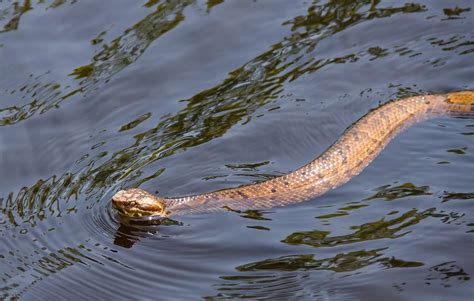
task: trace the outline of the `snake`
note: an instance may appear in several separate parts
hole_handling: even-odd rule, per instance
[[[345,183],[358,174],[371,162],[398,133],[416,123],[442,115],[462,114],[474,112],[474,89],[449,93],[411,96],[388,102],[369,112],[345,130],[339,138],[321,154],[305,165],[289,173],[257,183],[200,194],[178,197],[164,198],[156,196],[140,188],[131,188],[118,191],[112,197],[112,205],[121,216],[130,217],[171,217],[180,215],[199,214],[229,210],[240,212],[247,210],[254,210],[285,206],[313,199]]]

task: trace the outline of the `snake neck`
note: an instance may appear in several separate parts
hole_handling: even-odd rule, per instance
[[[167,209],[170,209],[177,206],[183,205],[196,200],[197,199],[203,196],[204,195],[191,195],[189,196],[178,197],[170,198],[165,198],[164,200]]]

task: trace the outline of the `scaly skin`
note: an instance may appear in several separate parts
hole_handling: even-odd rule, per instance
[[[123,215],[130,216],[170,216],[214,212],[224,210],[241,210],[269,208],[288,205],[308,200],[320,195],[345,183],[350,179],[361,172],[400,131],[415,123],[444,114],[468,112],[473,112],[474,98],[474,91],[464,91],[445,94],[409,97],[388,103],[368,113],[349,128],[345,132],[337,141],[318,157],[306,165],[288,174],[261,183],[196,195],[176,198],[159,198],[143,190],[135,188],[119,192],[112,197],[112,205]]]

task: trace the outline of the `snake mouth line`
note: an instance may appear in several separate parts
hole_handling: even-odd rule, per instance
[[[119,215],[122,217],[125,217],[129,219],[142,220],[148,220],[165,218],[165,216],[160,214],[144,214],[127,212],[122,210],[117,210]]]
[[[150,225],[150,221],[153,225],[157,224],[158,225],[169,219],[170,218],[160,215],[134,215],[126,212],[119,208],[115,208],[117,213],[121,221],[124,221],[129,224],[142,225]]]
[[[114,206],[115,209],[117,213],[121,216],[128,216],[122,209],[122,208]]]

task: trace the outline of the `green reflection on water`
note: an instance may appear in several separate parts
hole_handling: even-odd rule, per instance
[[[233,164],[226,164],[226,167],[230,168],[232,170],[253,171],[258,171],[258,168],[262,166],[264,166],[270,164],[270,161],[265,161],[261,162],[253,163]]]
[[[373,222],[365,223],[361,225],[352,226],[351,229],[356,231],[349,234],[330,237],[330,231],[325,231],[317,230],[301,232],[296,232],[285,238],[282,242],[294,245],[308,245],[314,247],[332,247],[340,245],[351,244],[366,241],[391,238],[391,239],[400,237],[406,235],[409,231],[406,229],[418,223],[422,220],[430,216],[429,214],[435,211],[432,209],[426,210],[422,212],[418,212],[418,210],[414,209],[401,215],[401,216],[390,219],[381,219]],[[407,230],[406,232],[398,233],[403,230]]]
[[[101,266],[115,264],[121,268],[132,269],[131,267],[115,259],[113,254],[117,253],[117,251],[99,243],[95,243],[93,247],[89,247],[86,243],[73,247],[65,247],[53,252],[49,251],[44,248],[36,250],[29,255],[19,249],[15,252],[10,252],[6,255],[0,255],[0,260],[9,261],[5,266],[10,266],[11,272],[5,272],[1,279],[5,282],[8,278],[8,285],[4,286],[0,288],[0,298],[12,297],[17,298],[30,287],[34,285],[48,277],[58,273],[67,268],[78,265],[89,268],[95,265]],[[23,276],[19,277],[13,275],[18,271],[21,271]],[[28,279],[29,281],[28,287],[21,286]],[[16,262],[11,260],[16,258]]]
[[[380,257],[384,254],[381,252],[387,248],[368,250],[363,250],[337,254],[333,257],[321,259],[316,259],[314,254],[284,256],[274,259],[268,259],[261,261],[247,264],[236,267],[236,270],[243,272],[263,270],[289,271],[304,270],[330,270],[336,272],[345,272],[354,271],[362,268],[374,263],[380,263],[388,268],[406,268],[423,266],[423,262],[407,261],[391,257]]]
[[[264,216],[266,212],[261,210],[246,210],[240,216],[244,218],[256,220],[260,220],[271,221],[271,219]]]
[[[7,19],[7,23],[3,25],[3,30],[0,30],[0,34],[1,33],[12,31],[18,29],[21,18],[24,14],[33,9],[32,5],[30,0],[24,0],[22,4],[18,2],[13,2],[11,7],[7,7],[3,9],[0,9],[0,21]]]
[[[384,199],[390,201],[412,196],[430,195],[432,194],[429,190],[429,186],[417,186],[412,183],[405,183],[397,186],[385,185],[380,187],[376,189],[377,192],[372,196],[371,196],[363,200]]]
[[[374,264],[377,264],[386,269],[399,268],[416,268],[426,265],[422,262],[414,261],[407,261],[399,258],[384,256],[383,252],[388,248],[378,248],[380,249],[365,250],[365,249],[344,253],[339,253],[332,257],[317,259],[315,254],[289,255],[276,258],[267,259],[238,266],[235,269],[241,274],[219,277],[224,281],[214,286],[218,292],[215,296],[209,296],[205,299],[210,300],[225,298],[256,298],[267,297],[271,294],[280,297],[286,294],[291,297],[298,296],[298,294],[303,288],[308,289],[304,281],[311,276],[315,276],[316,287],[311,288],[311,297],[319,296],[319,287],[329,275],[326,274],[320,275],[321,279],[318,281],[318,274],[312,274],[309,272],[318,271],[330,271],[336,273],[344,273],[342,277],[348,276],[350,272],[355,272]]]
[[[119,130],[119,132],[121,132],[133,129],[134,128],[151,117],[153,113],[149,112],[147,113],[146,113],[134,120],[122,126]]]
[[[207,12],[209,13],[213,7],[223,3],[225,1],[223,0],[207,0]]]
[[[447,262],[439,264],[434,266],[429,269],[429,273],[425,279],[427,284],[435,283],[438,282],[441,286],[445,287],[449,287],[455,282],[463,282],[468,281],[472,278],[465,270],[454,261],[450,261],[452,262]]]
[[[464,148],[455,149],[451,149],[447,150],[447,152],[456,154],[461,155],[462,155],[466,154],[467,148],[468,147],[462,147]]]
[[[355,210],[369,206],[370,205],[364,204],[353,204],[343,207],[339,208],[339,210],[349,211],[351,210]]]
[[[270,228],[258,225],[254,226],[247,226],[247,228],[249,228],[259,230],[263,230],[268,231],[272,230]]]
[[[231,72],[229,77],[221,85],[202,92],[194,97],[195,101],[203,100],[210,94],[214,95],[225,89],[234,89],[231,93],[233,97],[244,97],[250,102],[252,97],[264,98],[265,103],[270,101],[280,92],[285,81],[292,81],[307,73],[312,73],[328,65],[354,62],[359,59],[358,54],[350,54],[339,57],[315,60],[314,56],[309,55],[321,40],[360,23],[375,18],[381,18],[400,13],[412,13],[425,11],[425,6],[417,4],[406,4],[400,7],[377,8],[378,3],[367,1],[336,1],[321,5],[311,5],[306,16],[299,16],[283,24],[291,26],[294,33],[273,45],[272,49],[258,56],[243,66]],[[188,0],[184,1],[167,1],[158,5],[155,11],[128,29],[120,36],[114,39],[108,44],[102,44],[103,49],[92,58],[91,63],[76,68],[69,74],[80,82],[72,87],[63,87],[63,91],[49,91],[48,86],[62,86],[56,81],[46,83],[42,82],[42,76],[36,76],[33,81],[26,85],[30,87],[27,95],[34,100],[27,105],[6,107],[0,110],[0,126],[15,124],[32,116],[37,112],[44,113],[53,108],[58,108],[63,101],[77,94],[82,96],[99,88],[116,74],[137,60],[144,52],[150,44],[165,33],[173,29],[184,19],[183,10],[195,1]],[[227,105],[239,109],[238,105],[227,103]],[[93,45],[102,38],[96,38],[92,40]],[[153,6],[155,2],[150,2],[144,6]],[[211,7],[219,3],[207,2]],[[38,95],[42,97],[35,97],[31,95]],[[223,111],[228,110],[222,106]]]
[[[331,213],[322,215],[316,216],[317,219],[329,219],[333,218],[346,216],[349,215],[349,211],[357,210],[368,206],[370,205],[358,202],[349,202],[346,206],[338,208],[338,209],[335,213]]]
[[[183,9],[195,1],[189,0],[183,1],[167,1],[157,6],[155,11],[129,28],[121,35],[115,38],[109,43],[101,43],[102,50],[94,55],[89,64],[75,68],[69,75],[78,81],[74,86],[62,86],[59,81],[44,82],[43,78],[48,74],[36,76],[26,84],[19,91],[13,90],[12,94],[23,92],[27,97],[32,99],[31,103],[21,106],[13,106],[0,109],[0,126],[11,125],[27,119],[37,113],[43,114],[51,109],[56,108],[64,101],[74,96],[83,96],[98,89],[108,82],[112,77],[137,60],[154,41],[167,32],[173,29],[184,20]],[[92,40],[92,44],[96,44],[100,40],[97,38]]]
[[[322,219],[329,219],[331,218],[344,216],[349,215],[349,213],[341,211],[339,212],[328,214],[318,216],[315,218]]]
[[[18,30],[20,25],[20,21],[23,15],[30,11],[44,7],[46,11],[52,8],[56,8],[64,4],[73,4],[77,2],[77,0],[72,0],[68,1],[64,0],[54,0],[50,1],[42,0],[37,0],[36,2],[29,0],[25,0],[23,1],[13,1],[10,6],[5,7],[0,9],[0,28],[3,24],[3,28],[4,29],[0,30],[0,34],[12,31]],[[5,20],[6,23],[1,22]]]
[[[464,8],[458,7],[457,6],[453,8],[447,8],[443,9],[444,14],[449,18],[447,19],[456,19],[461,18],[461,14],[467,12],[468,12],[472,9],[469,7]]]
[[[36,226],[37,221],[43,221],[49,216],[60,216],[63,211],[69,210],[67,202],[72,196],[76,197],[79,189],[84,183],[77,182],[73,174],[66,174],[60,178],[54,176],[46,180],[40,180],[30,187],[23,187],[15,196],[12,192],[5,198],[0,198],[0,213],[8,217],[10,224],[14,226],[18,226],[23,223],[27,223],[32,227]],[[69,205],[71,208],[75,205]]]
[[[469,200],[474,199],[474,192],[468,193],[461,193],[449,192],[445,192],[442,196],[443,202],[445,202],[453,200]]]

